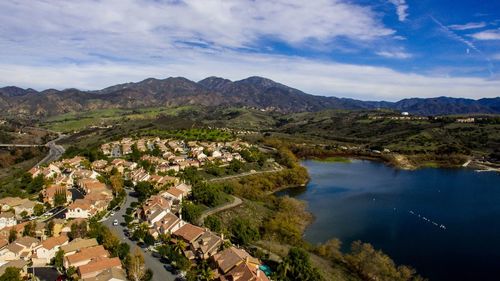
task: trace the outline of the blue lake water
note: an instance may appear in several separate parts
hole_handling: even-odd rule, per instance
[[[398,170],[378,162],[354,160],[350,163],[334,163],[303,160],[302,164],[308,169],[311,179],[306,189],[291,189],[279,192],[307,201],[309,210],[315,215],[315,221],[306,229],[305,238],[312,243],[323,242],[333,237],[340,238],[347,248],[353,240],[361,240],[373,244],[375,248],[383,250],[399,264],[406,264],[415,267],[420,274],[431,280],[447,281],[500,280],[500,174],[488,172],[479,173],[471,170],[461,169],[425,169],[414,171]]]

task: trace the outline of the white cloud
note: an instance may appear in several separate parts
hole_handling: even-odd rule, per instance
[[[85,44],[93,44],[90,39],[116,41],[115,45],[129,43],[135,46],[140,42],[158,47],[173,44],[180,41],[193,41],[202,42],[216,47],[251,48],[262,38],[270,38],[292,44],[304,44],[312,40],[316,42],[328,43],[339,37],[343,37],[358,41],[371,40],[392,35],[394,31],[384,26],[371,8],[339,0],[317,0],[313,1],[291,0],[260,0],[256,1],[246,0],[225,1],[221,0],[201,0],[167,1],[141,0],[72,1],[56,0],[50,1],[34,0],[29,3],[14,1],[0,1],[1,37],[31,43],[36,42],[44,44],[63,44],[75,36],[84,40]]]
[[[399,59],[407,59],[412,57],[412,55],[403,51],[380,51],[375,53],[377,54],[377,55],[388,58]]]
[[[448,27],[453,30],[461,30],[459,31],[465,30],[476,29],[485,27],[487,24],[484,22],[470,22],[472,23],[461,24],[449,25]]]
[[[467,78],[457,77],[439,77],[399,72],[388,68],[326,62],[290,57],[266,55],[244,55],[232,52],[208,55],[196,53],[179,60],[172,58],[169,62],[152,65],[106,64],[51,66],[31,66],[0,64],[0,84],[12,83],[24,87],[32,87],[37,89],[75,87],[82,89],[96,89],[119,83],[142,80],[147,77],[164,78],[170,76],[184,76],[193,80],[198,80],[212,75],[224,77],[235,80],[254,75],[264,76],[312,94],[355,98],[369,100],[398,100],[402,98],[447,96],[476,98],[487,97],[495,97],[499,95],[500,81],[471,77]]]
[[[404,21],[405,21],[409,14],[408,13],[409,6],[408,5],[406,2],[406,0],[390,0],[388,1],[396,7],[396,12],[398,16],[399,21],[403,22]]]
[[[496,29],[498,30],[487,30],[473,34],[471,36],[476,39],[479,40],[500,40],[500,29]]]

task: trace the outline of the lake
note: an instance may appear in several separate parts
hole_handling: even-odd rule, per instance
[[[285,190],[280,192],[308,202],[308,209],[315,215],[315,221],[306,229],[305,238],[312,243],[323,242],[334,237],[340,238],[347,248],[352,241],[359,240],[373,244],[375,248],[383,250],[399,264],[406,264],[415,267],[421,275],[432,280],[452,281],[500,280],[500,177],[498,173],[480,172],[464,169],[423,169],[415,171],[399,170],[377,162],[358,160],[354,160],[350,163],[308,161],[302,161],[302,165],[308,169],[311,179],[306,188]]]

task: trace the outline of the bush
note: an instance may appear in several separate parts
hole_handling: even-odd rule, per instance
[[[243,245],[247,245],[261,238],[258,229],[254,226],[248,220],[240,218],[236,218],[231,221],[229,229],[231,233],[231,241],[236,244]]]

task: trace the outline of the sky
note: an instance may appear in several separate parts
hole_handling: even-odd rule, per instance
[[[150,77],[161,79],[180,76],[197,81],[209,76],[216,76],[237,80],[252,76],[262,76],[315,95],[345,97],[358,99],[396,101],[404,98],[445,96],[471,98],[500,97],[500,0],[494,0],[29,0],[1,0],[0,5],[0,87],[12,85],[36,90],[74,88],[94,90],[120,83],[140,81]]]

